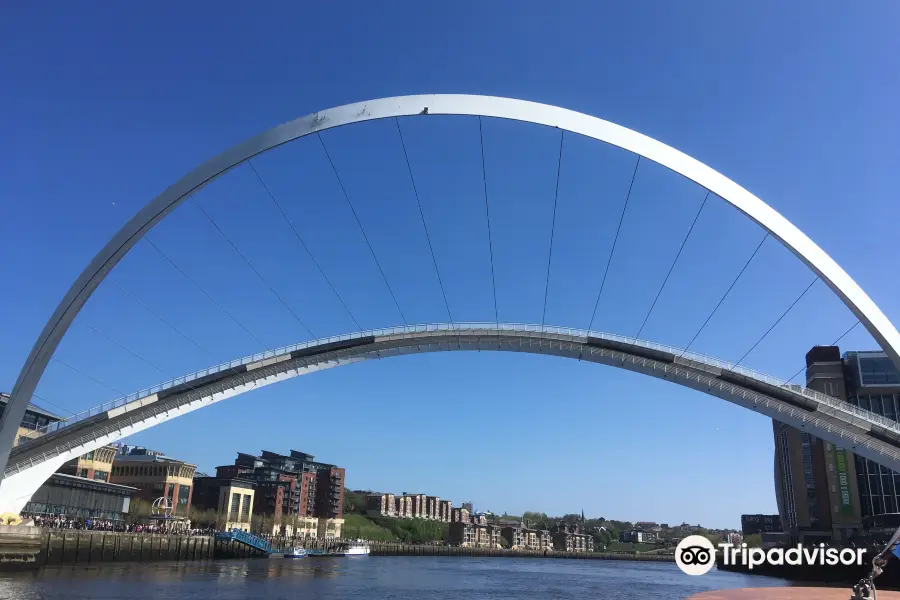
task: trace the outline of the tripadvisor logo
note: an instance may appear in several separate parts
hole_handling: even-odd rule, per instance
[[[829,548],[822,544],[810,547],[804,547],[800,544],[790,548],[774,548],[767,550],[760,548],[749,548],[746,543],[738,546],[728,543],[719,543],[718,547],[722,552],[722,565],[744,565],[750,570],[763,564],[796,566],[805,565],[835,566],[839,564],[861,566],[866,549],[852,548]],[[693,535],[683,539],[676,548],[675,557],[676,563],[683,572],[690,575],[701,575],[706,573],[716,564],[716,548],[706,537]]]
[[[676,548],[675,559],[677,566],[688,575],[702,575],[708,572],[715,564],[715,548],[710,540],[700,535],[690,535],[681,540]]]

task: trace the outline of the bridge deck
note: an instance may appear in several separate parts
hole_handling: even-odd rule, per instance
[[[153,417],[160,421],[173,410],[219,399],[238,388],[256,387],[323,368],[375,358],[430,351],[463,350],[497,350],[542,353],[616,366],[665,379],[714,395],[810,431],[847,448],[870,448],[873,460],[900,465],[900,425],[838,399],[714,359],[659,344],[612,335],[565,328],[501,324],[440,324],[391,328],[303,343],[217,366],[152,388],[153,394],[138,393],[131,401],[108,403],[105,411],[95,409],[44,430],[42,436],[27,441],[12,451],[6,474],[14,474],[69,450],[81,448],[100,438],[105,439],[126,427],[135,427]]]

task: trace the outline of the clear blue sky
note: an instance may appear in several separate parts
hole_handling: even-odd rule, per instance
[[[811,236],[851,274],[895,323],[900,321],[900,284],[896,275],[900,143],[898,7],[895,3],[637,2],[625,4],[489,2],[318,5],[211,3],[88,3],[42,7],[12,1],[0,9],[0,115],[1,388],[9,389],[43,324],[80,271],[115,231],[145,203],[194,166],[250,135],[315,110],[369,98],[415,93],[476,93],[525,98],[583,111],[641,131],[702,160],[762,197]],[[191,414],[132,438],[210,470],[242,451],[299,449],[347,468],[349,487],[430,493],[497,511],[585,512],[590,516],[736,526],[741,512],[773,512],[771,421],[714,398],[619,370],[546,357],[450,353],[373,362],[301,377]],[[88,323],[174,376],[261,349],[146,244],[141,242],[93,297],[57,351],[59,358],[124,393],[169,378],[93,332]],[[451,308],[457,321],[494,319],[483,207],[477,120],[429,117],[401,123]],[[489,119],[484,127],[500,320],[540,322],[556,169],[557,131]],[[377,122],[329,132],[323,136],[409,322],[447,320],[393,122]],[[547,323],[587,326],[635,159],[622,151],[568,136],[562,164]],[[399,318],[317,143],[312,137],[259,158],[255,164],[364,328],[399,324]],[[635,335],[704,196],[701,189],[650,163],[641,164],[594,328]],[[355,329],[246,166],[205,188],[196,198],[319,337]],[[719,200],[709,201],[641,337],[683,346],[695,332],[764,234],[758,227]],[[151,233],[151,239],[270,348],[308,338],[306,333],[188,202]],[[694,348],[724,359],[739,359],[813,278],[787,251],[769,240]],[[744,363],[783,378],[795,374],[811,344],[830,343],[856,320],[820,282]],[[112,399],[116,393],[54,362],[39,387],[40,395],[74,411]],[[117,282],[211,353],[193,347],[109,282]],[[845,349],[874,348],[871,338],[859,327],[841,343]]]

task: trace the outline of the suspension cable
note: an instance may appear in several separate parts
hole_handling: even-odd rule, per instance
[[[64,361],[54,356],[53,355],[52,360],[64,366],[88,379],[89,379],[96,383],[121,396],[125,396],[126,394],[118,390],[98,379],[92,376]]]
[[[734,364],[734,368],[738,366],[767,336],[795,306],[806,294],[819,279],[818,274],[804,290],[774,323],[741,358],[741,359]]]
[[[130,349],[123,344],[117,341],[101,331],[86,321],[83,321],[84,325],[108,341],[119,347],[148,365],[172,379],[174,379],[173,375],[134,351]]]
[[[234,316],[218,302],[180,267],[147,236],[143,239],[153,248],[173,267],[190,283],[221,311],[242,329],[259,344],[265,348],[269,347],[255,335]]]
[[[275,290],[252,264],[249,260],[237,247],[212,218],[202,206],[197,199],[191,196],[198,208],[212,225],[220,234],[232,248],[244,261],[260,280],[308,333],[310,337],[315,338],[315,336],[310,329],[296,313],[287,303]]]
[[[308,256],[345,310],[359,330],[363,329],[351,311],[330,280],[326,275],[323,269],[316,259],[283,209],[249,158],[247,162],[250,167],[285,221]]]
[[[603,291],[615,249],[632,191],[634,183],[642,157],[639,155],[635,166],[629,187],[620,217],[615,234],[612,246],[609,254],[601,284],[588,328],[589,332],[592,327],[601,296]]]
[[[859,325],[860,325],[860,321],[856,320],[854,324],[843,333],[833,342],[828,346],[836,346],[839,342]],[[806,366],[802,366],[791,378],[787,380],[787,384],[791,382],[807,368]]]
[[[693,220],[687,233],[683,240],[681,245],[666,275],[662,284],[635,337],[636,339],[639,338],[668,281],[683,250],[709,198],[711,192],[707,191],[703,201]]]
[[[421,220],[432,259],[435,271],[451,325],[453,324],[453,320],[448,300],[439,270],[429,232],[426,223],[422,206],[416,185],[402,132],[399,121],[396,117],[395,122],[406,162],[411,182],[418,208]]]
[[[405,326],[408,323],[393,290],[390,285],[383,269],[367,236],[360,220],[351,201],[341,178],[321,135],[318,131],[316,134],[325,153],[327,159],[332,169],[344,197],[368,247],[375,263],[383,279],[391,297]]]
[[[550,239],[545,284],[545,290],[541,323],[543,332],[546,320],[546,315],[549,285],[554,237],[556,212],[557,212],[558,197],[564,137],[565,130],[560,129],[560,141],[559,148],[555,190],[552,215]]]
[[[486,165],[483,132],[482,117],[478,116],[479,128],[479,134],[481,153],[482,170],[486,220],[489,245],[489,252],[491,271],[493,296],[495,315],[495,321],[499,326],[499,315],[496,289],[495,272],[493,253],[488,195],[488,191],[486,179]]]
[[[112,284],[125,294],[141,307],[203,352],[215,361],[220,361],[214,354],[160,315],[138,299],[135,295],[113,280],[110,280]],[[228,370],[237,375],[240,373],[233,367],[229,365]],[[195,385],[186,384],[189,386],[188,391],[196,389],[201,383]],[[254,387],[256,382],[253,382]]]
[[[171,329],[177,333],[208,356],[216,359],[214,354],[193,339],[152,309],[142,302],[133,294],[114,280],[109,280],[115,287],[130,298],[141,307]]]
[[[685,347],[679,357],[683,357],[716,313],[752,261],[766,240],[770,236],[767,230],[763,238],[745,263],[740,271],[704,322]]]
[[[71,410],[53,402],[43,397],[36,393],[32,393],[32,397],[36,398],[43,403],[45,403],[55,407],[71,415],[75,415]]]

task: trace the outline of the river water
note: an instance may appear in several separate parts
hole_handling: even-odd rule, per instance
[[[4,574],[0,579],[0,598],[8,600],[299,600],[498,600],[502,599],[605,600],[631,600],[684,599],[697,592],[720,589],[788,585],[784,580],[713,571],[703,576],[686,576],[672,563],[590,560],[439,557],[366,557],[337,559],[266,559],[176,563],[111,563],[48,568],[35,572]]]

